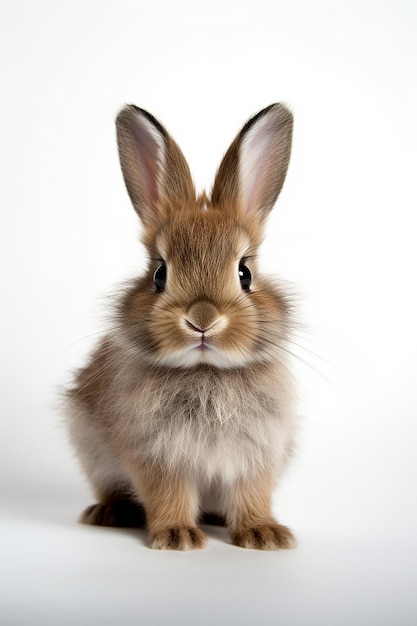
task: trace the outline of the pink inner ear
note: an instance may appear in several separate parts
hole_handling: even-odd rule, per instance
[[[141,153],[139,156],[140,165],[142,172],[143,184],[148,206],[154,208],[156,207],[158,199],[158,187],[157,182],[159,174],[159,168],[157,168],[154,160],[146,154]]]
[[[255,124],[248,132],[242,143],[240,154],[239,172],[240,192],[242,207],[245,214],[249,214],[256,211],[260,208],[263,199],[268,190],[273,162],[274,156],[272,149],[276,140],[276,130],[267,117]]]
[[[142,181],[143,192],[146,197],[146,202],[149,208],[155,209],[157,205],[161,180],[164,150],[164,142],[162,137],[151,123],[142,116],[137,115],[136,119],[136,123],[132,129],[135,143],[135,157],[137,161],[139,175]]]

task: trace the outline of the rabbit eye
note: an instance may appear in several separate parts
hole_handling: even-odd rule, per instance
[[[242,289],[245,290],[249,290],[251,285],[252,280],[252,276],[250,271],[248,267],[242,263],[240,263],[239,266],[239,277]]]
[[[153,275],[153,281],[155,286],[158,293],[164,291],[165,286],[167,273],[165,264],[161,264],[155,271]]]

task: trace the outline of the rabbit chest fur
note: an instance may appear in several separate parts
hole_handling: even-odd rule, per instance
[[[128,466],[137,456],[166,467],[168,471],[184,470],[193,475],[203,488],[216,481],[230,484],[263,468],[274,467],[277,472],[283,466],[292,447],[294,417],[291,386],[287,372],[282,366],[275,372],[258,364],[251,368],[218,372],[215,368],[207,366],[181,371],[141,367],[134,360],[124,359],[124,363],[119,363],[107,346],[109,376],[105,378],[106,390],[90,389],[89,376],[94,387],[94,373],[84,369],[80,389],[69,402],[70,426],[71,434],[87,473],[94,474],[96,482],[101,475],[115,484],[129,484]]]

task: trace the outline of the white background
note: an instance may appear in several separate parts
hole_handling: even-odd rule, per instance
[[[39,624],[248,624],[411,625],[417,621],[416,458],[417,409],[416,267],[417,5],[410,0],[278,1],[249,3],[227,1],[24,1],[0,4],[1,340],[1,585],[0,616],[4,625]],[[184,554],[150,552],[144,533],[82,527],[74,520],[92,498],[68,444],[57,401],[58,390],[68,379],[70,369],[80,365],[105,325],[109,290],[142,269],[145,255],[138,243],[139,226],[122,183],[115,143],[114,116],[126,101],[152,111],[177,139],[190,163],[198,188],[209,187],[222,154],[246,119],[271,102],[283,100],[295,114],[294,150],[286,184],[269,223],[262,259],[264,271],[278,274],[295,285],[306,330],[296,337],[297,371],[300,382],[300,432],[298,452],[276,495],[277,514],[295,530],[301,546],[291,553],[261,553],[233,548],[223,530],[210,530],[207,550]]]

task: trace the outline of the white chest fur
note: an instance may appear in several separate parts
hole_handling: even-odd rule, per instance
[[[292,437],[293,422],[288,381],[284,376],[275,375],[272,385],[270,371],[266,374],[259,365],[253,370],[220,372],[208,367],[195,370],[157,371],[150,373],[140,381],[125,377],[123,386],[124,406],[123,415],[118,414],[118,436],[125,448],[127,444],[134,455],[161,462],[170,469],[185,468],[203,480],[208,482],[218,479],[229,483],[262,467],[271,466],[277,470],[287,455]]]

